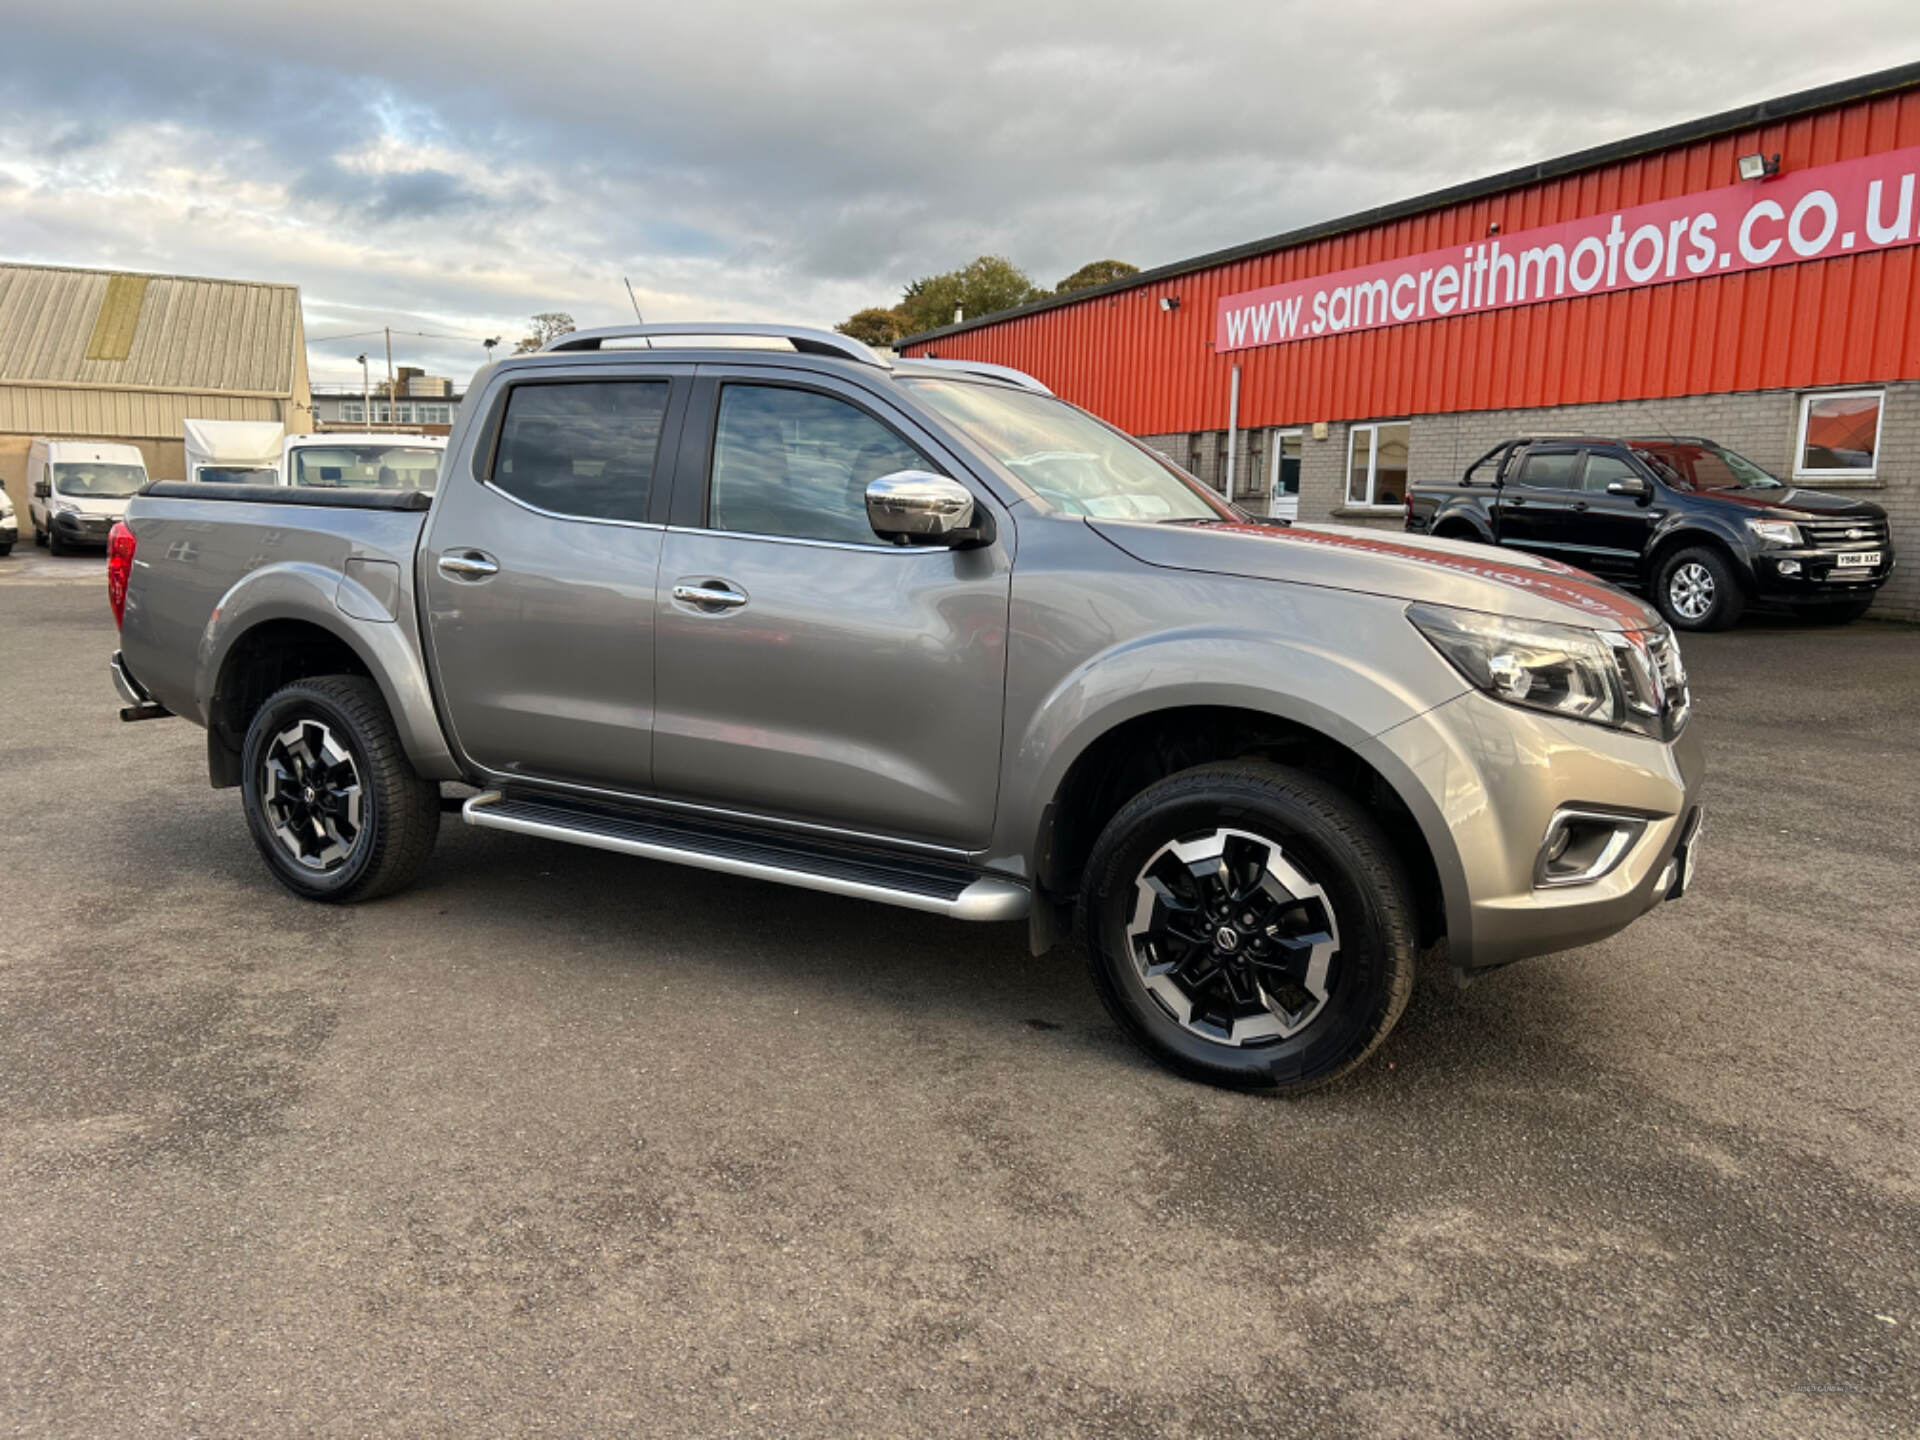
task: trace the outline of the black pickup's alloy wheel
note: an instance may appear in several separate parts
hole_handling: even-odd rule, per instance
[[[1096,988],[1116,1022],[1156,1059],[1183,1073],[1215,1084],[1299,1090],[1331,1080],[1360,1064],[1385,1039],[1410,997],[1416,941],[1415,908],[1401,861],[1373,818],[1349,796],[1309,773],[1258,760],[1201,765],[1157,781],[1127,802],[1102,831],[1085,866],[1077,924]]]
[[[1705,546],[1694,546],[1674,554],[1660,565],[1655,597],[1660,610],[1676,630],[1707,631],[1728,628],[1738,619],[1746,604],[1746,594],[1727,559],[1719,551]]]

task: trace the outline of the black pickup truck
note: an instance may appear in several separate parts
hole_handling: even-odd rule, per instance
[[[1782,606],[1837,623],[1862,616],[1893,570],[1894,557],[1886,511],[1871,502],[1792,486],[1712,440],[1695,437],[1525,436],[1502,442],[1473,463],[1456,484],[1415,483],[1407,491],[1407,530],[1510,547],[1555,559],[1648,594],[1677,629],[1708,630],[1730,627],[1751,602]]]

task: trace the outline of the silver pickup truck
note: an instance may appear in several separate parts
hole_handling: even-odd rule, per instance
[[[1016,373],[962,361],[888,361],[839,335],[787,327],[657,326],[579,333],[482,371],[458,414],[437,492],[149,485],[112,538],[108,586],[123,632],[112,666],[130,719],[176,714],[205,727],[211,783],[240,789],[247,825],[274,876],[314,901],[366,900],[404,887],[429,858],[449,781],[479,788],[458,807],[466,822],[980,921],[1026,920],[1036,954],[1077,933],[1101,997],[1122,1028],[1166,1064],[1214,1084],[1298,1088],[1345,1073],[1379,1046],[1408,1001],[1416,953],[1441,941],[1462,974],[1603,938],[1687,887],[1699,830],[1700,760],[1678,646],[1655,612],[1603,583],[1549,561],[1452,542],[1254,521],[1144,447]]]

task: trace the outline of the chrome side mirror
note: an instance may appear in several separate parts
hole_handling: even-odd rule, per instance
[[[982,544],[991,539],[990,529],[971,492],[956,480],[924,471],[905,470],[874,479],[865,490],[865,507],[872,530],[883,539],[958,548]]]
[[[1606,487],[1606,494],[1644,501],[1651,493],[1651,488],[1644,478],[1637,476],[1630,476],[1609,483]]]

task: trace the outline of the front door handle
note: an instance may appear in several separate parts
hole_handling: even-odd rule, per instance
[[[443,574],[451,578],[466,581],[480,581],[498,573],[500,567],[491,558],[476,550],[444,553],[438,560],[438,567]]]
[[[702,584],[679,582],[672,587],[672,598],[679,602],[716,610],[734,609],[746,605],[750,597],[724,581],[710,581]]]
[[[1518,507],[1523,506],[1527,503],[1524,497],[1514,496],[1504,498],[1503,503],[1511,506]]]
[[[1583,500],[1576,500],[1571,503],[1571,509],[1578,512],[1583,512],[1588,510],[1590,503]]]

